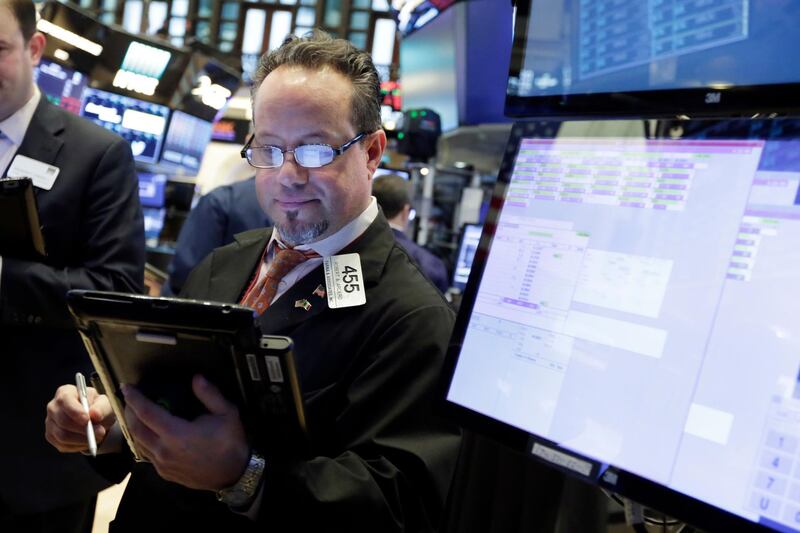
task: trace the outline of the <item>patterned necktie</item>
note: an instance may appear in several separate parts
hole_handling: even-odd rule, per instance
[[[253,308],[259,316],[269,307],[272,300],[277,292],[280,281],[298,265],[311,258],[320,256],[314,251],[303,252],[298,250],[279,248],[276,253],[270,265],[267,273],[245,296],[240,304]]]

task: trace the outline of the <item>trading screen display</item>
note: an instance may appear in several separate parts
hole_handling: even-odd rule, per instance
[[[613,466],[741,517],[783,531],[800,529],[800,268],[800,169],[797,140],[658,140],[623,138],[525,138],[518,138],[500,212],[486,224],[496,224],[471,306],[460,349],[447,395],[448,401],[529,435],[531,454],[584,475]],[[609,471],[601,480],[614,484]],[[559,449],[577,454],[565,458]]]
[[[46,59],[41,59],[39,63],[34,70],[34,80],[43,94],[51,103],[76,115],[80,114],[83,92],[87,88],[89,80],[87,76],[73,69],[68,68]]]
[[[167,132],[161,159],[162,164],[181,167],[191,173],[195,173],[199,170],[203,155],[212,135],[212,123],[207,121],[179,111],[174,111],[171,118]]]
[[[138,173],[140,202],[143,207],[156,208],[161,208],[165,206],[165,188],[168,177],[164,174],[158,174],[142,172]]]
[[[690,0],[679,2],[654,0],[524,0],[530,3],[521,68],[509,78],[508,94],[521,97],[699,88],[725,89],[734,86],[793,83],[800,79],[800,61],[786,51],[800,48],[800,36],[795,23],[800,16],[800,3],[765,0]]]
[[[477,250],[482,231],[482,226],[475,224],[468,224],[464,226],[457,252],[456,263],[453,276],[453,286],[463,290],[467,283],[471,270],[475,254]]]
[[[129,97],[95,89],[88,88],[85,92],[81,115],[105,128],[118,134],[129,142],[135,159],[142,162],[153,163],[157,161],[162,143],[169,110],[166,106],[151,103]]]

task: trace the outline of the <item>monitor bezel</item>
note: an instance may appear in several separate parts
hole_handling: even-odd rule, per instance
[[[740,117],[759,118],[773,118],[796,113],[800,108],[800,101],[797,97],[800,83],[745,85],[722,88],[709,86],[697,88],[551,95],[545,96],[519,96],[506,93],[505,110],[506,116],[519,119],[527,117],[577,119],[617,119],[627,117],[656,118],[713,118],[720,119]],[[512,50],[509,68],[509,77],[518,77],[524,65],[525,52],[532,0],[518,0],[516,4]]]
[[[558,135],[558,125],[565,121],[538,122],[527,121],[514,123],[491,198],[490,209],[486,219],[448,347],[438,392],[440,414],[453,420],[465,428],[487,436],[514,450],[581,480],[629,498],[647,507],[655,509],[700,528],[711,530],[762,531],[774,531],[764,525],[749,521],[742,517],[612,465],[604,464],[593,458],[587,458],[542,437],[529,434],[525,431],[448,400],[447,398],[476,298],[479,284],[485,270],[489,252],[503,205],[522,137],[551,139]],[[592,464],[591,472],[588,476],[541,459],[532,453],[531,449],[535,442]],[[685,122],[687,130],[697,132],[708,131],[712,125],[725,125],[727,121],[698,120]],[[615,134],[592,136],[599,137],[643,139],[643,135]],[[753,134],[713,138],[748,139],[767,139],[768,137]],[[705,138],[695,133],[689,133],[683,139]],[[615,474],[607,479],[604,475],[608,470]],[[544,135],[533,133],[541,131],[549,132]],[[741,121],[731,121],[732,127]]]

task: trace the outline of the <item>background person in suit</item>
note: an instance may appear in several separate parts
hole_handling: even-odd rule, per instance
[[[286,452],[263,455],[248,442],[238,411],[208,380],[195,375],[192,390],[210,412],[190,422],[173,416],[131,387],[125,387],[126,418],[135,441],[152,463],[136,463],[110,531],[246,531],[252,527],[260,531],[422,532],[435,530],[441,518],[460,440],[458,428],[432,414],[436,386],[454,319],[450,306],[397,244],[371,193],[371,180],[387,142],[381,126],[378,76],[370,56],[346,41],[318,33],[302,38],[293,37],[261,60],[256,76],[254,99],[255,136],[245,145],[248,161],[257,168],[258,199],[276,226],[237,235],[233,244],[216,250],[191,273],[182,295],[210,300],[267,305],[258,318],[262,331],[293,337],[297,370],[304,393],[311,451],[310,458]],[[73,384],[60,387],[48,407],[47,439],[63,452],[85,450],[79,431],[86,422]],[[359,254],[359,266],[349,280],[326,288],[322,258],[340,262],[342,254]],[[365,301],[349,306],[328,306],[327,291],[365,294]],[[98,395],[90,408],[98,421],[113,418],[107,398]],[[282,278],[276,271],[286,264]]]
[[[256,228],[269,227],[272,223],[259,205],[255,187],[255,176],[232,184],[219,186],[200,198],[182,226],[176,245],[175,255],[168,268],[168,281],[163,286],[162,295],[178,295],[191,270],[214,249],[233,242],[235,234]]]
[[[386,175],[375,179],[372,188],[372,193],[376,198],[388,222],[397,241],[415,260],[426,275],[442,293],[446,292],[450,285],[447,270],[443,261],[432,253],[416,243],[405,233],[409,220],[411,209],[411,202],[409,192],[409,183],[400,176],[396,175]]]
[[[21,156],[60,169],[54,181],[33,175],[40,218],[48,254],[41,262],[0,254],[0,347],[3,369],[0,379],[0,418],[11,428],[0,441],[0,532],[91,531],[96,493],[109,484],[94,471],[83,457],[59,455],[48,445],[41,430],[41,421],[54,386],[73,380],[76,371],[90,372],[91,365],[81,340],[74,328],[65,303],[65,293],[72,288],[138,291],[142,289],[144,257],[143,224],[130,146],[117,136],[49,104],[33,84],[32,71],[44,49],[45,37],[35,31],[36,15],[31,0],[0,0],[0,160],[0,177],[5,178]]]

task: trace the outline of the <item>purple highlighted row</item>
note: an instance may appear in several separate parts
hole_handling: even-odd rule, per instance
[[[778,187],[787,187],[789,184],[788,180],[778,179],[754,179],[752,184],[758,185],[762,185]]]
[[[745,239],[737,239],[734,244],[740,245],[744,245],[751,246],[755,244],[755,240]]]
[[[661,189],[676,190],[686,190],[688,186],[681,184],[659,184],[659,188]]]
[[[754,227],[753,227],[744,226],[740,227],[739,232],[743,234],[752,234],[756,235],[760,234],[760,228]]]
[[[735,262],[734,263],[733,261],[729,263],[729,267],[732,268],[743,269],[747,269],[749,265],[747,263]]]
[[[752,252],[734,250],[732,255],[735,257],[739,257],[748,258],[752,257]]]
[[[646,203],[636,202],[621,202],[620,205],[624,207],[629,207],[642,208],[646,207]]]
[[[515,299],[504,297],[502,300],[502,302],[511,304],[531,309],[539,309],[540,307],[539,305],[531,302],[522,301],[522,300]]]
[[[800,213],[794,212],[787,212],[751,209],[747,209],[745,212],[745,216],[762,217],[779,219],[800,220]]]
[[[655,197],[656,199],[673,200],[680,201],[684,199],[684,195],[668,194],[656,194]]]
[[[675,173],[662,173],[660,178],[673,179],[690,179],[690,174]]]
[[[739,281],[743,281],[745,280],[745,276],[741,275],[728,273],[726,276],[727,279]]]
[[[507,202],[506,205],[513,207],[527,207],[527,203],[523,202]]]

